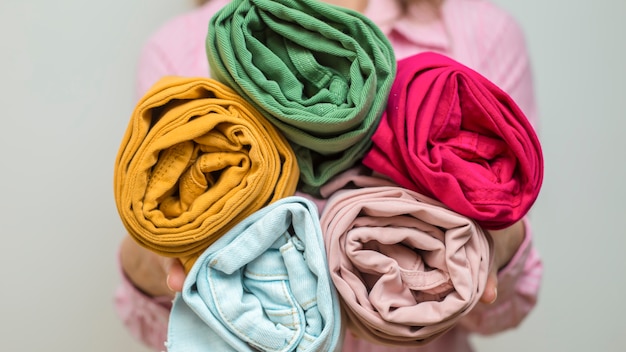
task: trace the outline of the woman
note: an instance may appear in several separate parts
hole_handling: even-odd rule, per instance
[[[530,65],[522,31],[512,17],[486,0],[322,0],[328,3],[362,12],[381,28],[393,46],[397,60],[427,50],[449,56],[479,72],[511,95],[531,121],[536,124],[536,112]],[[518,325],[535,305],[541,280],[542,264],[532,243],[529,222],[525,219],[504,230],[492,231],[495,242],[495,262],[480,304],[462,320],[460,324],[440,338],[423,347],[413,348],[376,346],[346,333],[343,351],[472,351],[468,338],[469,333],[493,334]],[[122,242],[119,254],[123,279],[116,296],[117,311],[133,335],[152,348],[162,350],[166,335],[169,310],[174,292],[181,290],[184,279],[184,272],[179,262],[173,259],[160,257],[138,245],[128,235]],[[137,92],[140,97],[163,75],[193,76],[210,76],[205,49],[205,41],[207,24],[212,15],[226,4],[228,0],[200,1],[198,8],[168,22],[149,39],[144,48],[138,65]]]

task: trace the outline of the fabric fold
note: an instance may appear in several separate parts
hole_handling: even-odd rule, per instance
[[[187,271],[202,251],[237,223],[261,208],[277,200],[294,194],[299,175],[294,153],[286,140],[272,124],[233,90],[215,80],[202,78],[165,77],[155,84],[138,103],[132,115],[116,159],[114,184],[116,205],[121,219],[129,234],[140,244],[161,255],[181,258]]]
[[[176,296],[170,318],[167,346],[169,352],[233,351],[340,351],[342,336],[338,298],[330,279],[317,209],[313,203],[301,197],[294,196],[282,199],[262,209],[246,218],[208,248],[198,259],[186,278],[182,293]]]
[[[543,158],[540,142],[531,124],[510,96],[480,74],[446,56],[430,52],[415,55],[399,61],[397,73],[386,109],[379,125],[372,138],[373,146],[363,159],[363,164],[390,177],[400,185],[436,199],[455,211],[474,219],[482,226],[489,229],[498,229],[508,227],[525,216],[538,196],[543,178]]]
[[[371,144],[370,137],[379,121],[395,74],[396,60],[390,43],[374,23],[359,13],[313,0],[233,0],[211,18],[206,42],[208,59],[212,76],[230,86],[255,105],[289,140],[296,154],[301,172],[302,189],[310,193],[316,193],[321,185],[333,176],[348,168],[361,158]]]
[[[339,294],[346,325],[357,336],[378,344],[407,347],[424,345],[448,331],[477,304],[484,290],[493,257],[493,241],[473,220],[447,209],[437,202],[416,192],[391,184],[387,180],[369,175],[364,168],[357,172],[340,174],[334,181],[334,187],[325,190],[330,194],[321,216],[321,223],[331,277]]]

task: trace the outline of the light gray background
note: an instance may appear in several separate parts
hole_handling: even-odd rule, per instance
[[[0,280],[0,351],[146,351],[125,332],[113,311],[112,294],[118,279],[114,257],[124,230],[117,215],[112,194],[112,175],[114,158],[134,103],[134,73],[140,45],[163,21],[192,7],[183,0],[111,0],[102,2],[70,0],[0,0],[0,120],[0,159],[2,170],[0,181]],[[519,20],[526,32],[534,69],[541,116],[540,133],[544,147],[546,168],[544,188],[533,213],[536,244],[544,258],[545,274],[539,304],[519,329],[491,338],[475,338],[479,351],[626,351],[625,257],[626,179],[626,87],[626,0],[524,0],[496,0]]]

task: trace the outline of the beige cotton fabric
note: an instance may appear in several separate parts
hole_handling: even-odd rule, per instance
[[[413,191],[393,185],[390,181],[364,174],[362,169],[357,172],[353,170],[339,176],[321,190],[329,197],[320,216],[332,279],[339,293],[346,325],[357,336],[379,344],[409,346],[419,346],[433,340],[447,331],[478,302],[483,293],[493,256],[493,244],[491,238],[472,220],[443,207],[438,203]]]

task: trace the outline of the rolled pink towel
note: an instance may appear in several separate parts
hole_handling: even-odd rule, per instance
[[[509,95],[477,72],[445,56],[434,53],[421,53],[399,61],[397,73],[382,120],[372,138],[373,146],[364,158],[363,164],[388,176],[400,185],[441,201],[452,210],[472,218],[488,230],[508,227],[525,216],[538,196],[543,177],[543,158],[540,143],[532,126],[520,109]]]
[[[436,202],[411,190],[392,185],[386,180],[359,173],[344,173],[326,185],[326,195],[330,194],[321,215],[322,230],[332,279],[339,293],[346,325],[357,336],[378,344],[410,346],[422,345],[445,333],[478,302],[483,293],[492,260],[493,249],[492,240],[475,222],[440,205]]]

